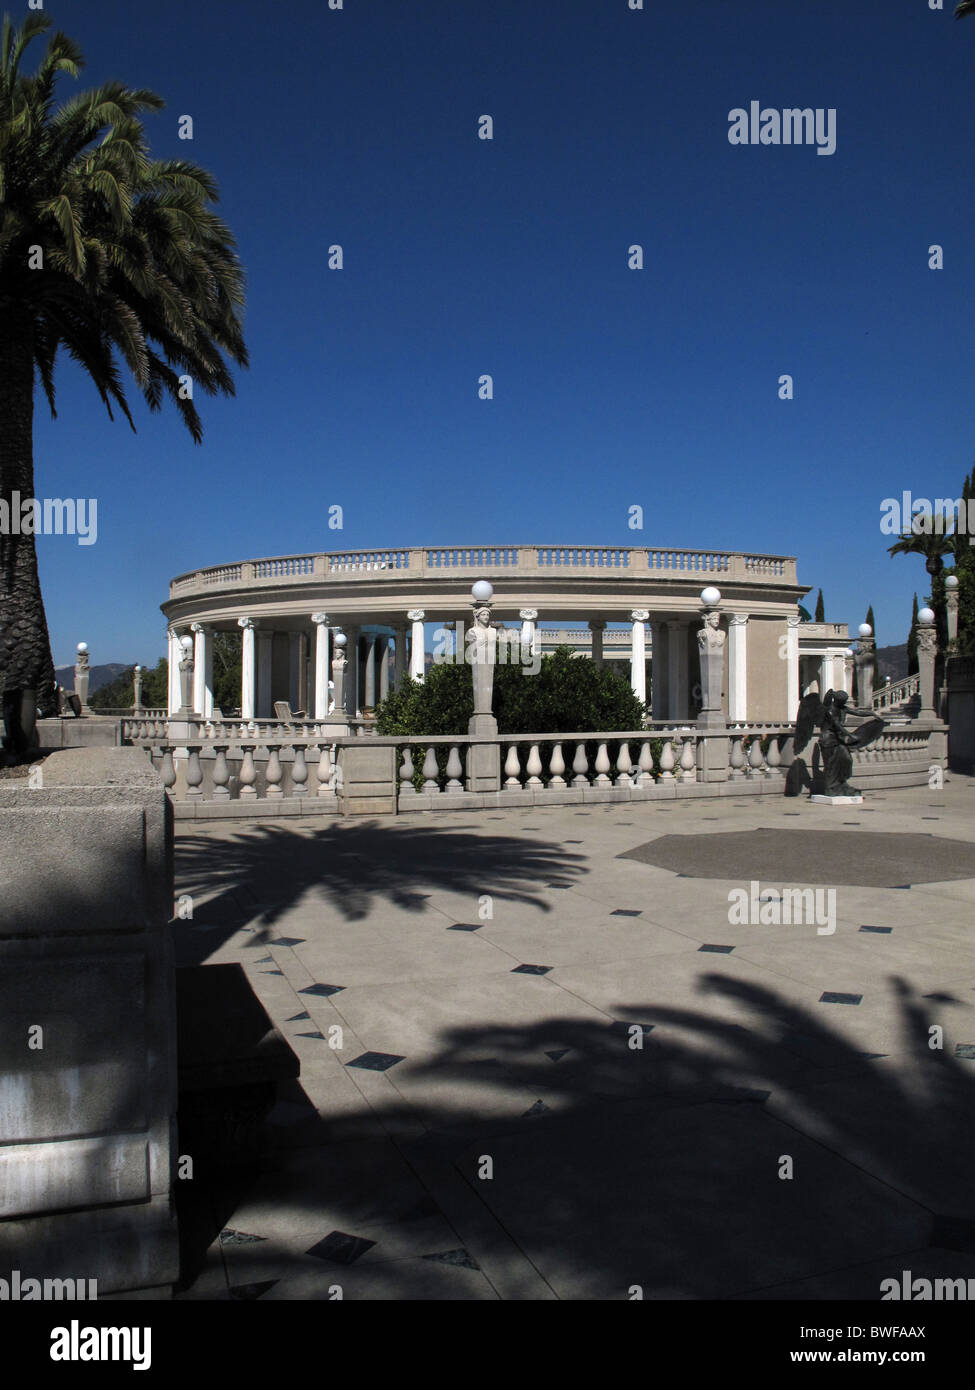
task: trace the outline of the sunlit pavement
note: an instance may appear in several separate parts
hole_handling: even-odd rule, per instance
[[[878,792],[859,807],[819,807],[787,798],[572,807],[243,826],[239,822],[178,830],[177,893],[192,896],[193,919],[174,922],[179,963],[241,962],[267,1011],[301,1060],[301,1078],[284,1089],[271,1118],[278,1161],[241,1189],[209,1199],[218,1235],[184,1298],[321,1299],[630,1299],[638,1286],[644,1298],[878,1298],[884,1277],[975,1277],[975,1195],[971,1184],[975,1105],[975,782],[955,776],[943,789]],[[802,922],[784,921],[782,891],[809,885]],[[876,834],[910,837],[878,845]]]

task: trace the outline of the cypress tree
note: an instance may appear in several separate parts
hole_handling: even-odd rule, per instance
[[[815,615],[814,622],[821,623],[825,621],[825,610],[822,589],[819,589],[815,609]]]
[[[915,674],[919,671],[917,630],[918,624],[918,601],[916,592],[913,598],[913,606],[911,623],[907,640],[907,672],[909,676]]]

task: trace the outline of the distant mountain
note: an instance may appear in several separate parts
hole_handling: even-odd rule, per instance
[[[888,646],[877,649],[877,655],[880,680],[881,685],[885,679],[889,675],[892,682],[905,678],[908,674],[907,649],[906,644]]]
[[[120,676],[125,671],[131,669],[130,665],[115,663],[108,663],[90,667],[89,678],[89,694],[93,694],[102,687],[109,684]],[[65,689],[70,691],[74,689],[74,665],[55,668],[55,678]]]

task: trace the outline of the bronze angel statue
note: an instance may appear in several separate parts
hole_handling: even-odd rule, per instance
[[[813,780],[801,755],[817,730],[823,773],[822,794],[828,797],[851,797],[860,795],[860,791],[849,781],[853,764],[851,749],[865,746],[875,740],[884,729],[884,721],[879,718],[870,718],[852,730],[845,728],[849,697],[848,692],[829,690],[822,698],[814,691],[801,699],[797,714],[794,744],[794,760],[789,769],[786,782],[786,796],[797,796],[805,786],[812,788]]]

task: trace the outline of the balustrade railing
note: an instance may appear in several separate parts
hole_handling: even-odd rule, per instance
[[[920,676],[918,672],[903,679],[885,685],[873,693],[873,709],[880,711],[891,709],[906,702],[919,694],[920,690]]]

